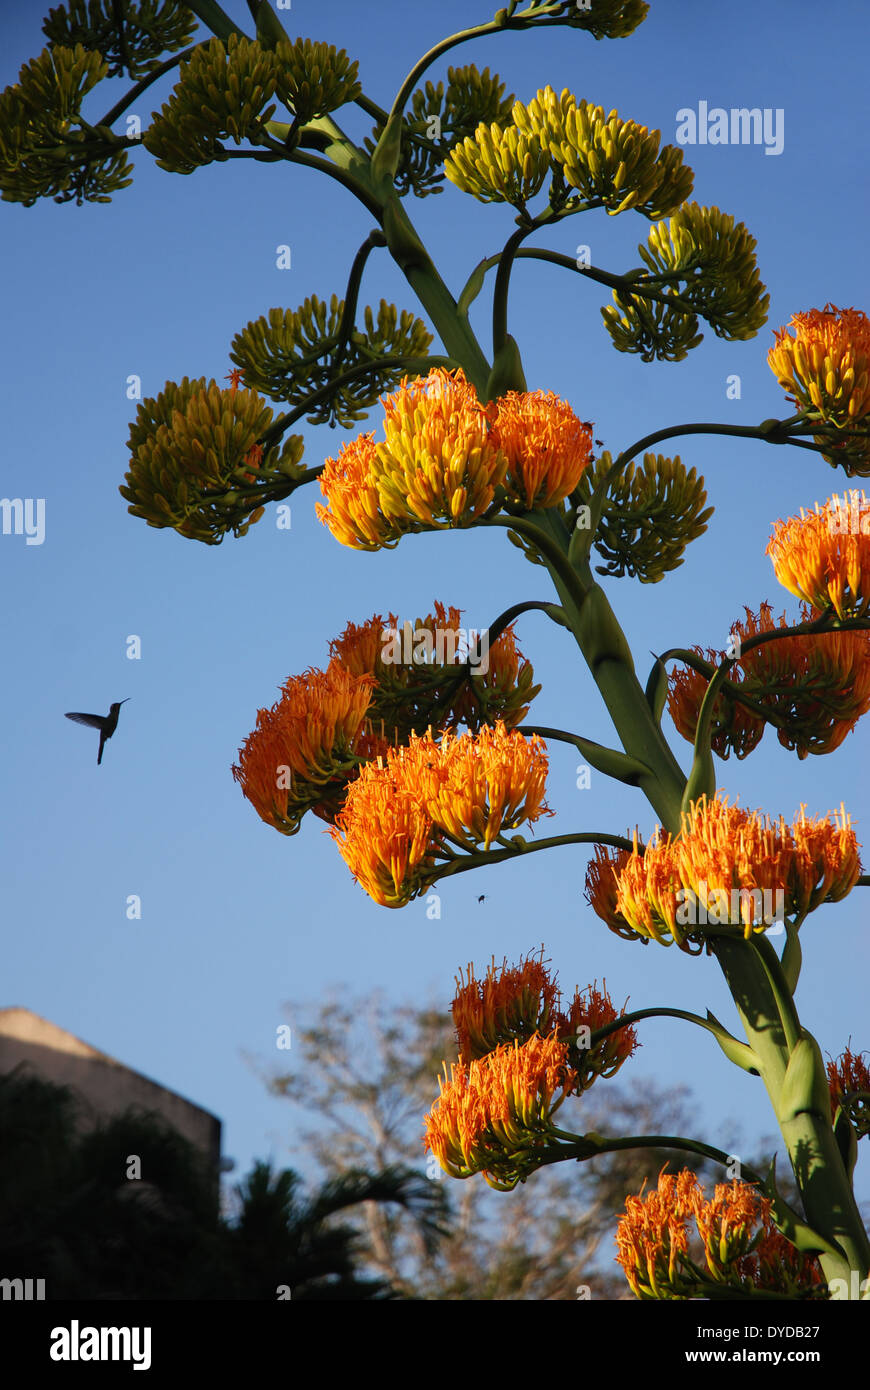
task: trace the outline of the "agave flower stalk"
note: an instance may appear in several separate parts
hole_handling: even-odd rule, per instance
[[[856,1141],[866,1133],[870,1080],[863,1054],[846,1053],[828,1070],[794,1003],[807,914],[865,884],[850,816],[780,818],[741,811],[717,792],[713,751],[749,752],[765,714],[799,753],[831,751],[865,711],[870,693],[863,665],[870,619],[870,502],[856,493],[776,524],[769,548],[777,580],[810,607],[793,627],[748,611],[739,654],[692,652],[674,706],[694,749],[687,776],[661,728],[673,649],[656,659],[645,687],[613,606],[592,573],[593,549],[608,560],[607,573],[658,583],[706,525],[704,480],[655,448],[673,438],[716,435],[812,452],[850,476],[870,475],[870,327],[863,311],[828,306],[799,313],[776,334],[768,362],[795,412],[757,425],[708,422],[673,424],[593,460],[594,426],[546,389],[530,390],[511,322],[512,280],[537,259],[613,291],[600,316],[615,350],[677,363],[701,342],[701,322],[730,342],[755,336],[769,309],[750,231],[726,212],[689,201],[694,175],[657,131],[548,86],[511,104],[497,78],[451,69],[454,128],[449,144],[421,133],[416,117],[441,105],[436,89],[414,90],[436,60],[463,42],[557,25],[604,39],[628,36],[647,16],[646,0],[597,0],[591,10],[559,0],[511,0],[490,20],[445,37],[415,64],[386,109],[363,92],[355,60],[328,44],[289,37],[271,6],[251,5],[256,32],[247,36],[215,0],[189,0],[213,38],[191,46],[189,17],[169,15],[133,44],[122,28],[99,37],[54,10],[47,48],[0,97],[0,189],[8,200],[106,201],[129,183],[124,139],[108,128],[161,77],[178,67],[176,87],[141,141],[170,175],[243,158],[319,172],[353,195],[376,224],[353,264],[344,299],[272,311],[236,336],[229,390],[188,376],[139,406],[125,496],[138,517],[209,545],[246,532],[265,506],[320,478],[320,518],[340,543],[362,551],[394,547],[421,530],[500,528],[548,576],[556,598],[513,605],[493,625],[502,650],[491,683],[474,671],[392,680],[371,649],[372,630],[350,624],[325,670],[290,678],[240,750],[235,776],[262,820],[292,836],[309,810],[323,818],[358,884],[381,906],[400,908],[441,878],[548,848],[594,844],[588,899],[610,930],[716,960],[729,986],[745,1037],[684,1011],[654,1007],[618,1014],[603,985],[578,992],[566,1010],[539,960],[463,982],[456,1010],[460,1052],[426,1123],[429,1146],[449,1172],[510,1188],[546,1164],[632,1147],[673,1147],[725,1161],[720,1149],[685,1137],[577,1135],[561,1126],[564,1106],[629,1060],[640,1021],[669,1015],[706,1030],[731,1062],[763,1080],[791,1159],[804,1212],[783,1203],[772,1176],[701,1193],[693,1173],[666,1176],[645,1200],[630,1197],[619,1237],[620,1260],[637,1297],[817,1297],[825,1282],[870,1272],[870,1244],[851,1189]],[[514,617],[535,608],[569,634],[600,692],[620,746],[602,747],[579,731],[517,726],[532,686],[505,630]],[[659,824],[650,837],[583,830],[533,841],[521,833],[546,815],[547,739],[572,744],[600,771],[641,790]],[[403,205],[406,193],[431,191],[433,175],[517,222],[501,252],[478,263],[455,299]],[[646,219],[635,268],[586,267],[525,239],[591,209]],[[420,301],[445,355],[430,357],[430,327],[391,306],[356,312],[368,253],[384,247]],[[365,431],[315,469],[301,469],[302,437],[286,434],[297,419],[355,421],[381,398],[384,439]],[[136,85],[94,125],[82,117],[82,102],[104,78],[124,71]],[[785,942],[779,956],[751,900],[754,891],[783,893]],[[492,351],[479,342],[468,313],[493,268]],[[372,140],[357,145],[339,123],[349,104],[376,119]],[[711,895],[737,892],[736,920],[711,920]],[[276,419],[257,391],[290,407]]]

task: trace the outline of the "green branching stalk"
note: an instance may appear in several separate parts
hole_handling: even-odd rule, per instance
[[[609,762],[609,773],[639,785],[667,831],[679,833],[688,783],[666,740],[650,701],[637,679],[627,642],[603,591],[590,574],[589,556],[610,484],[633,459],[665,440],[688,435],[717,435],[818,449],[802,437],[814,431],[802,414],[756,427],[713,423],[684,424],[653,431],[620,453],[593,497],[588,532],[569,534],[563,514],[491,515],[481,524],[508,527],[525,540],[549,571],[558,597],[558,620],[571,630],[608,709],[624,750],[603,749],[574,734],[530,725],[543,735],[573,743],[592,762]],[[636,1018],[678,1016],[709,1030],[734,1063],[763,1076],[790,1154],[815,1245],[828,1279],[870,1269],[870,1249],[829,1118],[814,1100],[794,1102],[796,1067],[809,1067],[811,1095],[821,1096],[818,1050],[801,1027],[791,994],[799,961],[793,949],[784,969],[767,941],[752,944],[711,933],[708,945],[724,972],[746,1031],[745,1045],[710,1018],[704,1020],[677,1010],[642,1010],[614,1024],[611,1031]],[[508,349],[507,302],[512,266],[521,255],[581,271],[573,261],[556,253],[520,246],[536,223],[520,226],[500,255],[483,261],[475,269],[456,303],[391,187],[400,148],[402,112],[415,86],[432,62],[458,44],[504,27],[521,27],[521,14],[510,15],[443,40],[415,65],[396,95],[371,165],[329,117],[308,124],[304,139],[317,145],[317,155],[292,154],[300,163],[332,164],[381,225],[387,246],[430,318],[451,360],[460,365],[483,396],[492,371],[469,324],[468,309],[490,267],[498,266],[493,302],[493,339],[496,356]],[[600,844],[632,849],[623,837],[591,832],[528,841],[517,835],[484,853],[459,853],[442,868],[441,878],[559,845]],[[613,1140],[564,1135],[565,1142],[546,1162],[638,1147],[680,1148],[727,1164],[728,1156],[711,1146],[673,1136],[636,1136]],[[690,310],[665,292],[666,276],[627,278],[584,266],[586,277],[628,294]],[[733,662],[725,660],[712,675],[699,721],[696,755],[708,755],[713,705]],[[829,630],[828,619],[753,638],[743,649],[798,632]],[[504,626],[522,611],[551,606],[538,602],[511,609],[497,621]],[[807,1230],[792,1213],[793,1232]],[[384,114],[370,103],[366,108],[380,120]]]
[[[449,876],[496,863],[504,862],[524,855],[562,846],[583,844],[592,845],[603,845],[620,849],[632,850],[632,842],[621,836],[605,832],[582,832],[550,837],[535,841],[527,840],[522,835],[516,835],[500,849],[468,853],[466,846],[461,846],[465,853],[438,873],[439,880]]]
[[[491,647],[502,634],[518,617],[527,612],[536,611],[542,611],[558,625],[565,626],[564,616],[558,606],[549,601],[528,600],[513,605],[498,616],[487,630],[488,641]]]
[[[870,1246],[833,1133],[829,1115],[815,1110],[784,1116],[780,1107],[788,1066],[796,1043],[808,1035],[801,1029],[785,977],[769,942],[758,948],[713,935],[709,945],[724,970],[745,1026],[749,1053],[755,1059],[772,1100],[793,1165],[810,1224],[830,1248],[819,1253],[827,1279],[848,1278],[850,1268],[865,1272],[870,1266]],[[611,630],[612,655],[595,650],[595,640],[584,627],[583,610],[596,585],[589,584],[578,604],[575,585],[565,586],[560,564],[550,564],[550,550],[564,547],[564,537],[550,524],[547,547],[537,544],[560,595],[562,608],[613,719],[626,753],[644,763],[651,771],[639,783],[668,831],[679,832],[686,780],[678,767],[631,667],[622,656],[613,630],[616,620],[609,605],[598,614],[597,635],[600,642],[602,628]],[[797,631],[826,631],[830,622],[824,617],[811,624],[799,624]],[[744,643],[744,650],[777,638],[779,632],[761,635]],[[725,662],[716,673],[720,685],[732,663]],[[712,681],[708,691],[711,712],[716,689]],[[657,440],[650,436],[633,453]],[[866,620],[853,620],[856,626],[866,626]]]
[[[211,30],[212,34],[226,42],[232,34],[238,34],[247,37],[237,24],[232,20],[215,0],[187,0],[188,8]]]
[[[594,1048],[607,1037],[635,1023],[649,1018],[666,1017],[680,1019],[691,1023],[711,1033],[730,1060],[751,1074],[758,1075],[758,1061],[751,1049],[732,1035],[710,1014],[705,1018],[687,1011],[666,1007],[651,1007],[632,1011],[593,1031],[588,1047]]]
[[[599,744],[582,736],[546,726],[522,725],[518,731],[527,736],[537,735],[544,738],[568,743],[574,745],[592,767],[603,774],[632,786],[638,786],[642,778],[649,777],[650,769],[644,764],[626,754]]]
[[[381,214],[381,206],[372,187],[367,159],[344,134],[328,115],[311,120],[298,130],[286,123],[269,121],[263,129],[276,140],[276,147],[289,162],[317,170],[341,184],[349,191],[378,219]],[[286,142],[292,137],[299,142],[291,149]],[[302,147],[307,143],[316,147],[318,154]]]
[[[571,542],[563,527],[557,526],[550,512],[539,517],[534,527],[518,519],[494,518],[524,534],[535,543],[549,569],[571,632],[589,665],[622,742],[624,752],[647,770],[637,780],[667,830],[679,829],[680,811],[685,778],[656,720],[635,673],[625,638],[601,586],[596,584],[586,564],[571,566],[568,555]]]
[[[422,244],[406,212],[394,194],[383,208],[381,221],[390,251],[430,318],[449,356],[462,365],[468,378],[482,395],[485,391],[491,368],[467,320],[457,313],[457,304]]]
[[[200,45],[194,44],[166,59],[140,80],[136,82],[129,92],[112,107],[97,124],[109,127],[156,81],[181,63],[187,60]]]
[[[596,1133],[580,1136],[564,1131],[554,1130],[555,1134],[563,1143],[559,1150],[543,1159],[542,1163],[547,1164],[573,1158],[582,1161],[607,1153],[636,1149],[658,1148],[678,1150],[713,1160],[728,1169],[732,1158],[722,1150],[698,1140],[666,1135],[637,1135],[618,1138],[609,1138]],[[744,1165],[742,1171],[746,1181],[761,1186],[764,1180],[755,1170]]]
[[[518,243],[511,259],[532,259],[557,265],[582,275],[587,279],[645,300],[666,304],[689,313],[696,312],[690,304],[673,295],[667,295],[645,279],[639,281],[592,266],[578,265],[576,260],[565,255],[545,248],[524,248]],[[563,216],[592,209],[592,203],[572,208],[553,217],[543,216],[522,232],[524,236],[552,221],[560,220]],[[485,274],[489,269],[500,265],[504,252],[481,261],[473,274]]]
[[[337,367],[346,348],[355,323],[359,296],[364,270],[372,250],[386,246],[386,240],[380,230],[374,230],[369,235],[357,253],[352,264],[344,299],[344,308],[338,330],[337,339],[332,356],[333,365]]]
[[[422,78],[434,62],[458,45],[508,29],[520,29],[543,23],[547,28],[554,23],[565,23],[569,21],[551,18],[563,7],[558,2],[548,6],[536,6],[532,15],[529,10],[517,12],[514,6],[500,12],[501,17],[453,34],[440,41],[414,64],[398,91],[389,114],[388,121],[399,121],[409,99]]]
[[[584,601],[588,588],[570,564],[564,547],[546,517],[536,514],[534,520],[527,514],[517,516],[498,514],[479,524],[499,526],[515,532],[525,538],[543,558],[552,575],[557,574],[566,591],[570,593],[577,609]],[[571,626],[571,621],[567,610],[563,609],[568,619],[567,626]]]

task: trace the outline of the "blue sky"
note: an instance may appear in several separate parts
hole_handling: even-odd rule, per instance
[[[229,774],[239,745],[286,676],[326,662],[328,639],[379,610],[423,615],[437,598],[465,609],[467,626],[482,627],[512,602],[550,596],[545,578],[497,533],[409,537],[393,552],[368,555],[341,548],[314,517],[315,488],[293,497],[291,530],[278,530],[271,512],[242,539],[207,548],[129,517],[117,490],[127,466],[128,376],[140,375],[144,396],[185,375],[225,377],[232,336],[267,309],[343,292],[350,260],[372,224],[348,192],[308,171],[239,161],[181,177],[158,170],[143,150],[131,185],[106,205],[2,204],[3,496],[46,498],[45,543],[0,536],[5,607],[3,909],[6,943],[1,1005],[25,1005],[221,1116],[226,1150],[244,1171],[256,1155],[305,1166],[287,1104],[269,1099],[241,1052],[294,1065],[274,1044],[284,1000],[316,1001],[332,986],[449,1006],[456,968],[545,945],[568,990],[604,976],[615,999],[735,1015],[714,961],[620,941],[586,907],[584,850],[563,849],[443,884],[441,921],[428,921],[423,900],[395,913],[373,905],[353,882],[318,820],[288,840],[262,825]],[[661,426],[697,419],[751,424],[789,410],[765,361],[772,330],[801,308],[867,305],[866,70],[861,44],[865,7],[849,0],[828,11],[793,0],[713,6],[654,2],[648,19],[630,40],[596,42],[574,30],[502,35],[451,53],[429,76],[444,76],[448,62],[490,65],[523,100],[548,82],[651,126],[673,142],[680,108],[754,106],[784,111],[784,151],[771,157],[761,146],[688,146],[697,200],[731,212],[751,229],[772,303],[768,325],[744,344],[705,340],[682,364],[648,364],[615,352],[598,316],[606,291],[547,265],[518,266],[510,311],[530,386],[557,390],[614,450]],[[843,487],[844,477],[806,452],[700,437],[683,441],[682,458],[705,475],[715,516],[681,568],[659,585],[604,581],[645,675],[652,651],[697,642],[719,646],[745,605],[795,609],[763,554],[772,522]],[[284,17],[291,32],[344,45],[359,62],[366,93],[385,105],[421,51],[492,9],[460,0],[412,8],[395,0],[296,2]],[[799,1010],[827,1053],[868,1046],[866,987],[870,957],[864,889],[842,905],[820,910],[806,923]],[[729,1150],[731,1138],[774,1128],[762,1084],[732,1069],[710,1041],[678,1022],[651,1021],[623,1081],[687,1082],[697,1094],[709,1141]],[[747,762],[717,764],[718,782],[743,804],[790,816],[803,800],[814,813],[845,803],[866,836],[868,725],[828,758],[799,761],[768,734]],[[543,686],[533,718],[609,742],[607,713],[567,634],[532,613],[517,632]],[[477,204],[448,185],[445,194],[407,205],[449,285],[457,292],[477,260],[500,249],[513,227],[510,210]],[[594,774],[588,791],[575,787],[576,756],[552,748],[548,831],[652,829],[655,818],[639,794]],[[585,242],[595,263],[617,271],[636,265],[645,219],[592,213],[536,240],[571,256]],[[0,86],[43,47],[38,5],[3,7]],[[369,259],[361,302],[419,309],[399,271],[379,251]],[[131,696],[98,770],[95,735],[63,720],[66,709],[104,711]],[[335,452],[348,432],[306,428],[306,463]],[[143,125],[172,88],[168,78],[140,104]],[[488,294],[472,317],[486,345]],[[292,246],[292,269],[276,269],[276,246]],[[142,920],[126,920],[129,894],[141,895]],[[726,377],[740,374],[741,400],[726,399]],[[141,660],[126,659],[128,635],[141,637]],[[361,137],[368,123],[355,112],[346,124]],[[247,27],[246,5],[226,6]],[[101,92],[86,115],[111,105]]]

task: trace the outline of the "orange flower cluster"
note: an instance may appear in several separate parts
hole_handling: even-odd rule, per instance
[[[770,1201],[750,1185],[737,1181],[716,1185],[713,1198],[705,1201],[704,1190],[694,1173],[685,1169],[677,1176],[661,1172],[657,1188],[646,1196],[629,1196],[617,1229],[617,1259],[637,1299],[678,1300],[708,1297],[716,1284],[751,1294],[755,1289],[779,1293],[785,1298],[827,1298],[827,1287],[817,1259],[803,1255],[774,1228]],[[702,1258],[706,1264],[706,1274],[699,1267]],[[693,1248],[699,1238],[700,1253]]]
[[[430,730],[424,737],[413,735],[407,745],[393,749],[365,767],[349,787],[346,802],[331,833],[352,874],[371,897],[383,906],[398,907],[408,902],[437,876],[433,857],[448,837],[470,852],[481,844],[486,851],[500,832],[550,813],[544,802],[547,762],[545,746],[537,736],[527,739],[499,724],[457,737],[448,730],[437,743]]]
[[[588,1088],[598,1076],[611,1077],[639,1047],[635,1027],[629,1026],[618,1030],[591,1047],[591,1035],[620,1016],[604,986],[600,992],[595,982],[583,991],[578,990],[567,1012],[561,1011],[561,991],[543,964],[543,947],[539,958],[521,959],[516,967],[496,966],[494,957],[482,982],[475,979],[473,966],[469,963],[467,981],[460,974],[452,1009],[462,1063],[480,1059],[501,1046],[516,1041],[522,1044],[536,1034],[544,1036],[554,1030],[557,1037],[568,1045],[570,1063],[577,1076],[577,1094]]]
[[[749,693],[759,692],[758,698],[785,721],[776,734],[780,743],[804,758],[809,753],[825,753],[836,749],[870,707],[870,631],[836,631],[822,634],[798,635],[764,644],[750,651],[740,662]],[[736,624],[744,639],[757,633],[775,630],[770,605],[763,604],[757,618],[747,610],[747,624]],[[819,612],[803,604],[799,621],[807,623],[819,617]],[[779,626],[789,626],[785,613],[781,616]]]
[[[462,722],[474,727],[500,719],[510,728],[521,722],[540,687],[533,684],[534,670],[517,647],[513,628],[507,628],[486,652],[485,668],[470,681],[461,641],[468,636],[461,627],[462,610],[435,602],[435,612],[400,629],[398,616],[390,614],[387,623],[379,613],[362,625],[349,624],[340,638],[330,643],[330,655],[355,674],[370,673],[376,680],[369,716],[376,726],[380,721],[402,741],[413,732],[432,727],[440,731]]]
[[[606,982],[602,980],[602,991],[597,990],[597,980],[583,991],[577,990],[565,1017],[559,1034],[569,1040],[572,1062],[578,1074],[578,1093],[589,1088],[597,1077],[608,1078],[613,1076],[640,1045],[635,1027],[630,1025],[613,1032],[594,1046],[585,1046],[585,1041],[597,1030],[611,1023],[627,1010],[627,998],[621,1011],[615,1008],[606,989]]]
[[[525,1042],[535,1034],[546,1035],[555,1027],[559,1018],[560,989],[543,964],[543,949],[540,957],[521,958],[517,967],[508,967],[506,957],[502,967],[496,968],[494,956],[482,982],[475,978],[473,965],[469,962],[467,981],[461,972],[456,981],[457,989],[452,1006],[461,1060],[466,1063],[483,1057],[501,1045],[514,1041]]]
[[[870,631],[835,631],[821,634],[798,635],[763,644],[746,652],[732,667],[728,680],[745,694],[771,711],[777,722],[779,742],[805,759],[808,753],[821,754],[835,750],[870,707]],[[725,760],[733,750],[739,759],[751,752],[762,738],[766,720],[723,692],[716,699],[711,748]],[[707,677],[691,667],[675,670],[669,678],[668,709],[682,737],[694,743],[700,709],[708,684]],[[752,636],[792,625],[784,613],[776,624],[770,604],[762,603],[757,616],[746,607],[746,621],[732,625],[742,645]],[[706,660],[716,666],[726,657],[723,651],[708,650]],[[808,622],[820,615],[803,604],[800,621]]]
[[[343,796],[345,784],[363,758],[373,756],[379,744],[366,737],[364,724],[374,682],[370,675],[354,676],[333,661],[326,671],[310,670],[283,683],[281,699],[271,708],[258,711],[256,727],[239,750],[239,764],[233,766],[233,776],[261,818],[285,834],[297,833],[303,813],[311,809],[327,820],[335,813],[335,798]]]
[[[827,1073],[831,1102],[832,1122],[839,1107],[844,1109],[860,1138],[870,1134],[870,1067],[865,1060],[866,1054],[853,1055],[848,1047],[838,1059],[827,1064]]]
[[[816,417],[842,429],[867,425],[870,420],[870,321],[864,312],[851,308],[841,310],[828,303],[824,309],[795,314],[787,327],[775,331],[775,345],[768,354],[768,363],[791,400],[799,407],[816,413]],[[844,440],[842,444],[833,444],[819,436],[815,441],[831,450],[824,455],[832,465],[842,464],[847,474],[865,476],[870,472],[870,439]],[[788,327],[795,330],[794,338],[789,334]]]
[[[819,611],[832,609],[838,618],[863,617],[870,613],[870,500],[854,491],[842,499],[835,495],[821,507],[816,503],[815,510],[775,523],[773,534],[766,551],[771,557],[778,582]]]
[[[617,906],[620,874],[632,857],[631,851],[607,848],[596,844],[595,856],[587,866],[585,897],[596,913],[616,934],[628,940],[637,940],[638,936],[618,911]],[[641,937],[642,941],[646,944],[647,938]]]
[[[385,442],[375,444],[373,431],[343,445],[337,457],[327,459],[319,482],[327,505],[317,504],[317,515],[343,545],[372,550],[395,544],[403,533],[427,527],[467,526],[484,514],[498,495],[530,507],[554,506],[573,490],[590,456],[591,432],[554,393],[511,393],[485,407],[462,371],[438,368],[413,381],[403,380],[397,392],[383,398]]]
[[[443,369],[434,369],[427,377],[403,383],[397,392],[383,399],[385,443],[377,446],[379,499],[387,521],[417,521],[425,525],[467,523],[487,510],[504,475],[504,460],[496,443],[490,438],[486,413],[474,389],[460,369],[453,375]]]
[[[313,669],[284,683],[281,700],[270,710],[258,710],[257,726],[240,750],[240,761],[232,773],[262,818],[286,834],[295,833],[307,809],[332,823],[341,806],[348,786],[361,765],[409,739],[415,728],[445,730],[463,721],[471,725],[499,719],[509,728],[520,722],[540,687],[533,684],[534,671],[518,649],[512,629],[507,629],[489,649],[486,671],[470,676],[468,665],[455,659],[458,640],[440,661],[437,641],[460,631],[461,610],[435,603],[435,613],[415,622],[413,633],[424,635],[434,659],[421,665],[391,664],[383,658],[386,628],[380,614],[361,625],[349,624],[340,638],[330,642],[330,663],[326,672]],[[395,630],[399,620],[392,614],[389,622]]]
[[[551,392],[538,391],[530,393],[511,391],[492,403],[493,435],[508,462],[505,485],[508,500],[529,510],[550,508],[558,504],[575,489],[589,461],[592,447],[592,431],[588,424],[580,421],[568,405]]]
[[[856,837],[844,808],[832,818],[807,818],[804,807],[792,825],[732,806],[718,796],[709,802],[704,796],[683,815],[681,833],[675,837],[657,830],[643,854],[636,850],[615,860],[601,854],[587,883],[587,897],[596,911],[614,930],[690,950],[689,943],[703,940],[708,925],[747,937],[767,929],[778,914],[777,907],[798,925],[823,902],[840,900],[853,888],[861,869]]]
[[[712,751],[725,761],[733,750],[739,760],[749,755],[757,746],[764,734],[765,722],[738,700],[720,692],[714,702],[710,742]],[[692,667],[675,668],[669,673],[667,704],[669,714],[681,736],[694,744],[701,708],[710,678]],[[757,691],[747,689],[741,663],[737,663],[730,673],[729,681],[757,699]],[[713,666],[720,664],[725,653],[709,648],[705,651],[696,645],[693,652]],[[744,625],[736,622],[731,631],[742,630]]]
[[[342,544],[355,549],[375,550],[396,544],[404,528],[389,525],[380,510],[376,478],[377,455],[373,431],[343,445],[337,458],[326,458],[320,480],[320,488],[327,500],[327,506],[316,504],[316,515]]]
[[[558,1141],[551,1117],[574,1088],[576,1078],[568,1060],[568,1047],[554,1035],[544,1038],[536,1034],[523,1044],[503,1044],[481,1059],[451,1064],[450,1078],[439,1079],[440,1094],[426,1118],[424,1146],[436,1156],[443,1169],[454,1178],[465,1178],[482,1171],[491,1187],[508,1191],[535,1169]]]
[[[663,1172],[659,1176],[658,1187],[646,1196],[627,1196],[626,1212],[617,1225],[617,1258],[637,1299],[659,1299],[688,1297],[680,1282],[680,1265],[688,1253],[687,1217],[691,1215],[698,1178],[687,1169],[677,1176]]]
[[[412,773],[432,820],[469,850],[481,843],[486,851],[502,830],[538,820],[542,814],[552,814],[545,805],[544,798],[548,762],[544,743],[536,734],[527,740],[516,731],[509,732],[501,722],[493,728],[483,727],[477,735],[466,734],[457,738],[446,732],[440,742],[437,764],[430,759],[434,745],[431,737],[416,741],[416,770]]]
[[[397,908],[404,906],[433,882],[440,868],[436,857],[442,842],[416,791],[411,785],[399,757],[403,749],[363,766],[357,779],[348,786],[346,800],[330,833],[354,878],[374,902],[386,907]]]

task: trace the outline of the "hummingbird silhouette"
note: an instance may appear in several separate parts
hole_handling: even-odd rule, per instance
[[[117,727],[121,705],[132,697],[128,697],[124,701],[112,703],[108,714],[104,716],[77,712],[67,712],[64,716],[76,722],[100,730],[100,737],[97,764],[101,763],[105,741],[111,738]]]

